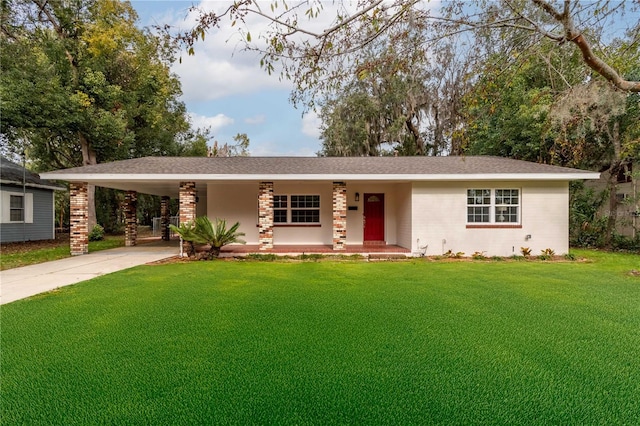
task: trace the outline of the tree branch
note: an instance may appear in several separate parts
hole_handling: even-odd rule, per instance
[[[556,11],[549,3],[544,0],[532,0],[535,4],[546,12],[563,25],[565,32],[565,39],[577,45],[582,54],[585,64],[620,89],[625,91],[640,92],[640,82],[629,81],[622,78],[615,70],[599,57],[594,54],[590,44],[581,32],[576,29],[570,14],[570,4],[571,0],[565,0],[563,13]]]

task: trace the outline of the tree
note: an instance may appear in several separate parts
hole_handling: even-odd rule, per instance
[[[585,75],[554,72],[563,66],[570,66],[575,59],[571,55],[563,57],[544,56],[527,60],[517,67],[502,69],[494,64],[500,64],[499,58],[483,66],[481,76],[465,99],[466,123],[465,135],[467,139],[466,150],[468,154],[487,154],[601,171],[606,176],[609,196],[608,215],[603,228],[603,244],[610,247],[616,224],[618,203],[616,199],[618,180],[632,159],[640,157],[640,114],[637,93],[626,93],[600,80],[588,80]],[[624,53],[610,50],[610,57],[616,59],[625,54],[634,53],[625,48]],[[572,231],[572,235],[587,235],[586,229]],[[589,228],[593,230],[597,221],[589,220]],[[575,203],[578,208],[587,204]]]
[[[238,133],[232,139],[237,143],[231,146],[227,143],[219,146],[218,141],[214,141],[213,147],[208,148],[206,155],[209,157],[225,157],[246,156],[250,155],[249,149],[250,140],[246,133]]]
[[[69,167],[148,155],[177,154],[176,135],[188,131],[185,106],[177,99],[181,93],[179,81],[168,70],[174,54],[159,38],[134,27],[137,16],[129,3],[116,0],[4,0],[2,4],[2,13],[0,48],[3,71],[0,77],[0,104],[3,116],[0,127],[3,138],[14,146],[26,145],[29,157],[37,161],[39,170]],[[89,187],[89,227],[96,221],[93,185]]]
[[[320,113],[324,126],[322,134],[323,144],[322,155],[373,155],[388,154],[411,155],[441,155],[456,151],[459,144],[456,133],[461,117],[459,111],[462,95],[468,88],[467,75],[471,61],[474,56],[473,52],[462,52],[451,39],[436,46],[427,53],[420,50],[421,34],[409,26],[398,26],[389,31],[389,37],[373,41],[362,53],[356,74],[323,94]]]
[[[438,41],[463,33],[469,34],[469,49],[475,49],[483,38],[494,36],[518,38],[520,52],[534,53],[542,40],[551,40],[559,46],[570,44],[581,54],[581,63],[623,91],[640,92],[640,82],[623,78],[622,74],[597,46],[594,36],[614,18],[619,21],[625,12],[633,14],[638,12],[638,3],[581,2],[577,0],[566,0],[561,4],[545,0],[488,0],[470,5],[463,0],[452,0],[444,3],[442,8],[434,12],[428,3],[418,0],[362,0],[352,7],[346,2],[338,2],[331,8],[330,23],[317,30],[311,21],[326,16],[324,3],[318,1],[308,0],[289,5],[285,2],[273,0],[268,11],[253,0],[236,1],[221,12],[200,11],[198,23],[192,30],[180,34],[177,39],[186,45],[189,53],[193,55],[196,42],[204,37],[206,32],[220,26],[227,20],[237,28],[248,49],[262,53],[261,65],[270,73],[280,68],[281,76],[293,80],[296,86],[291,99],[314,107],[314,94],[330,91],[347,76],[355,75],[362,66],[360,59],[364,51],[376,40],[409,37],[415,32],[421,34],[421,51],[428,52]],[[247,22],[252,17],[262,18],[269,27],[257,37],[253,37]],[[411,26],[413,31],[403,33],[394,29]],[[635,26],[638,20],[632,16],[628,21]],[[637,30],[634,37],[636,43],[639,36]],[[255,39],[262,40],[262,44],[255,43]]]
[[[618,209],[617,190],[620,176],[626,174],[628,166],[634,158],[640,158],[640,110],[638,106],[638,94],[627,95],[599,82],[590,83],[572,88],[554,105],[552,122],[558,129],[558,136],[551,150],[552,155],[564,157],[565,162],[571,165],[592,168],[606,173],[609,198],[608,217],[604,242],[605,246],[610,247],[618,218]]]

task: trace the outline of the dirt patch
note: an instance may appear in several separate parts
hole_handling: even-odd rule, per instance
[[[0,252],[6,255],[24,253],[40,249],[47,249],[56,248],[69,245],[69,234],[59,234],[55,240],[45,240],[35,241],[19,242],[7,243],[0,245]]]
[[[636,269],[632,270],[629,273],[630,276],[639,277],[640,277],[640,270],[634,270]]]

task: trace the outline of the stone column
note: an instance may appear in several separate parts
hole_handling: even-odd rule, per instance
[[[137,242],[137,191],[126,191],[124,203],[125,225],[125,246],[135,246]]]
[[[161,212],[160,225],[161,239],[165,241],[170,241],[170,231],[169,227],[170,221],[170,211],[169,206],[170,198],[167,196],[162,196],[161,201]]]
[[[333,250],[345,250],[346,238],[346,217],[347,209],[346,186],[346,182],[333,182]]]
[[[274,222],[273,199],[274,186],[272,182],[260,182],[259,187],[259,213],[258,217],[259,237],[259,250],[268,250],[273,248],[273,226]]]
[[[180,182],[179,205],[179,216],[180,224],[186,223],[195,220],[196,216],[196,194],[197,194],[195,182]]]
[[[72,256],[86,254],[88,253],[88,195],[87,190],[88,184],[85,182],[70,182],[70,252]]]

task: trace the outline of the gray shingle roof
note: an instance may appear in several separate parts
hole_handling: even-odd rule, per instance
[[[579,175],[584,174],[586,178],[592,178],[594,172],[497,157],[481,156],[467,156],[463,157],[211,157],[147,157],[61,170],[47,173],[47,177],[54,178],[58,175],[82,175],[86,174],[99,175],[113,174],[122,175],[173,175],[177,178],[181,175],[228,175],[232,176],[247,175],[346,175],[464,175],[487,174],[495,175],[506,174],[566,174]]]
[[[31,187],[46,187],[52,189],[65,189],[64,187],[44,179],[41,179],[38,174],[30,171],[4,157],[0,157],[0,180],[4,183],[11,183],[19,185],[22,185],[24,176],[25,185]]]

